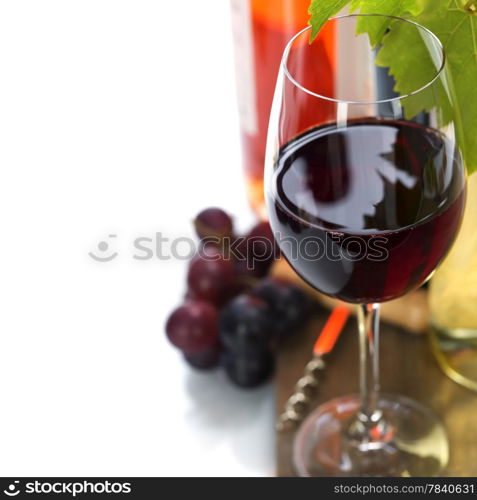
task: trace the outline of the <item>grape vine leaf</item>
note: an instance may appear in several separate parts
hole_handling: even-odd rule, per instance
[[[310,14],[311,34],[311,41],[315,38],[323,25],[329,18],[336,14],[346,6],[351,0],[312,0],[308,12]]]
[[[396,23],[381,41],[381,46],[376,59],[376,64],[387,68],[390,75],[394,76],[395,84],[394,89],[400,96],[405,96],[425,87],[429,82],[429,76],[436,74],[440,68],[441,58],[434,63],[426,46],[422,41],[420,33],[412,24],[402,23]],[[446,123],[451,119],[450,112],[451,107],[448,98],[446,99],[446,89],[438,79],[434,84],[410,97],[404,98],[402,102],[406,117],[410,120],[422,111],[431,111],[438,104],[446,109],[440,121],[442,125]],[[409,50],[410,46],[414,50]]]
[[[340,12],[346,5],[350,4],[350,11],[353,12],[359,10],[364,13],[386,14],[399,17],[408,14],[416,15],[420,13],[424,7],[422,0],[311,0],[309,11],[311,16],[310,23],[312,27],[311,34],[311,41],[315,38],[321,28],[328,18]],[[357,33],[369,33],[371,43],[375,45],[379,42],[392,21],[384,17],[379,19],[370,17],[358,19]]]
[[[415,0],[352,0],[350,6],[350,11],[360,10],[360,12],[365,13],[384,14],[390,16],[405,17],[409,17],[409,15],[416,16],[421,13],[424,8],[424,4]],[[372,45],[375,46],[379,43],[389,27],[392,23],[392,19],[385,17],[373,17],[362,17],[358,19],[357,28],[357,34],[368,33]]]
[[[451,116],[450,99],[452,100],[457,137],[469,173],[477,170],[477,16],[470,11],[464,9],[458,0],[441,2],[441,8],[428,9],[418,16],[414,20],[432,31],[440,40],[444,47],[447,59],[448,81],[440,91],[439,104],[443,117],[443,121],[448,121]],[[431,64],[428,55],[419,52],[424,50],[424,46],[398,35],[398,28],[395,24],[382,40],[382,46],[376,63],[388,67],[396,82],[395,90],[402,95],[410,92],[421,86],[421,72],[415,70],[418,68],[425,72],[426,65]],[[429,91],[414,96],[407,106],[406,113],[410,115],[432,107]],[[411,45],[414,50],[408,50]]]
[[[445,49],[447,63],[448,77],[444,85],[438,84],[405,100],[406,116],[412,116],[423,110],[430,110],[436,101],[436,95],[431,92],[438,92],[439,111],[443,122],[447,122],[454,116],[457,137],[469,173],[477,170],[477,13],[475,7],[476,2],[461,0],[351,0],[347,1],[329,0],[312,0],[309,11],[312,16],[310,20],[312,27],[312,40],[316,35],[325,21],[349,4],[352,11],[358,10],[362,13],[378,13],[409,18],[431,30],[439,38]],[[399,35],[399,29],[407,29],[397,23],[363,18],[359,20],[357,29],[359,33],[367,32],[373,45],[381,44],[377,63],[388,67],[396,82],[395,90],[402,95],[407,94],[422,86],[424,76],[429,74],[429,64],[433,64],[421,43],[413,43],[412,37],[417,35],[417,31],[409,29],[408,39]],[[454,103],[451,109],[450,100]]]

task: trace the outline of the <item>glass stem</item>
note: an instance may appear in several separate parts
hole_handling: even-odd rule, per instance
[[[371,446],[388,441],[392,436],[392,430],[383,417],[383,414],[379,406],[379,304],[363,304],[358,306],[359,349],[360,353],[360,407],[349,423],[347,433],[351,443],[362,451],[366,451]]]
[[[358,319],[359,341],[360,363],[360,391],[361,405],[358,417],[363,423],[372,426],[383,416],[378,407],[379,389],[379,318],[380,308],[379,304],[363,304],[358,306]]]

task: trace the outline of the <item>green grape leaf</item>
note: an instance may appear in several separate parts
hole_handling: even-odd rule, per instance
[[[311,42],[315,38],[323,25],[329,18],[336,14],[346,6],[351,0],[312,0],[308,12],[311,16],[309,22],[312,26],[311,31]]]
[[[384,14],[389,16],[406,17],[410,15],[416,16],[421,13],[424,7],[424,3],[414,0],[352,0],[350,6],[350,10],[354,11],[358,10],[362,13]],[[373,17],[359,17],[357,25],[357,34],[368,33],[372,45],[375,46],[379,43],[389,27],[392,23],[392,19],[385,17]]]
[[[438,36],[444,46],[449,70],[452,80],[456,114],[461,126],[461,130],[458,134],[459,145],[461,146],[469,173],[477,170],[477,24],[477,16],[469,11],[460,10],[456,1],[454,3],[455,9],[450,9],[446,12],[441,10],[423,20],[423,24]]]
[[[417,15],[423,10],[424,6],[423,0],[312,0],[308,11],[311,16],[310,23],[312,27],[311,34],[311,41],[315,38],[321,28],[328,18],[340,12],[346,5],[350,4],[350,12],[359,10],[363,13],[370,13],[392,15],[394,16]],[[381,18],[363,17],[358,20],[357,33],[368,33],[372,44],[377,45],[392,21],[386,17]]]
[[[393,76],[395,81],[394,89],[399,95],[404,96],[424,87],[429,83],[429,75],[436,74],[439,68],[434,64],[426,47],[423,43],[419,31],[411,24],[397,22],[381,41],[381,47],[375,62],[380,66],[388,68],[389,74]],[[445,102],[445,98],[439,99],[444,89],[437,83],[429,88],[419,92],[414,95],[404,99],[403,104],[407,119],[411,119],[422,111],[431,111],[439,103]],[[439,86],[439,95],[436,97],[436,86]],[[409,47],[414,48],[409,51]]]
[[[477,170],[477,0],[312,0],[309,11],[311,15],[312,40],[326,20],[350,3],[350,11],[359,11],[363,13],[377,13],[408,18],[426,27],[438,36],[444,47],[447,60],[447,69],[445,77],[437,84],[404,100],[405,112],[409,119],[424,110],[431,110],[438,101],[439,118],[442,124],[455,119],[457,139],[469,173]],[[422,87],[429,73],[432,62],[422,43],[417,43],[418,32],[407,26],[384,19],[367,18],[363,17],[358,20],[357,33],[368,33],[371,42],[374,46],[382,44],[378,54],[377,63],[382,66],[388,67],[396,82],[395,90],[402,96]],[[407,36],[403,37],[399,30],[408,30]]]
[[[477,169],[477,15],[463,8],[458,0],[439,2],[441,8],[427,9],[413,20],[433,31],[444,46],[447,60],[447,75],[437,90],[439,94],[438,99],[442,121],[447,122],[453,115],[455,119],[457,137],[469,173]],[[396,82],[395,90],[404,95],[421,87],[426,73],[429,74],[429,65],[433,64],[422,43],[415,43],[408,37],[403,37],[399,32],[407,27],[394,25],[384,37],[377,61],[379,65],[388,67]],[[421,92],[406,100],[405,105],[407,117],[413,116],[420,111],[431,109],[435,96],[431,96],[431,92],[436,90],[435,85],[433,90]]]

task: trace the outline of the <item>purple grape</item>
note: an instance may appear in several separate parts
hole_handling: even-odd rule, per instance
[[[173,311],[169,317],[166,324],[166,333],[169,340],[173,345],[188,354],[195,354],[203,352],[211,348],[217,343],[218,333],[218,313],[214,306],[204,301],[189,300]]]
[[[221,362],[230,380],[240,387],[249,388],[257,386],[263,383],[270,377],[273,372],[274,366],[274,359],[272,354],[265,352],[258,356],[250,357],[251,356],[244,357],[228,353],[222,357]]]
[[[212,207],[204,210],[199,213],[194,220],[194,224],[197,234],[201,239],[209,237],[216,238],[232,237],[233,227],[233,223],[230,216],[220,208]]]
[[[270,316],[270,309],[267,303],[260,298],[248,295],[240,295],[233,300],[221,311],[219,319],[219,333],[222,344],[227,350],[235,353],[239,353],[244,356],[248,355],[252,356],[258,353],[269,352],[273,344],[272,322]]]
[[[311,302],[308,296],[299,288],[283,280],[271,278],[266,278],[260,282],[257,286],[252,289],[251,294],[259,297],[268,303],[272,311],[273,327],[274,331],[281,339],[289,336],[304,326],[310,315],[311,311]]]

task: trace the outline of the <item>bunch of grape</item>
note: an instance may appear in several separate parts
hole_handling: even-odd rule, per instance
[[[188,288],[184,303],[173,311],[166,324],[166,333],[171,343],[182,351],[187,362],[197,369],[210,369],[222,364],[231,381],[242,387],[253,387],[265,381],[273,372],[275,351],[288,336],[301,329],[309,317],[311,310],[310,300],[302,290],[284,281],[266,277],[270,267],[279,254],[269,224],[265,222],[257,223],[244,237],[235,237],[233,230],[233,223],[229,215],[219,208],[210,208],[199,213],[194,222],[197,234],[201,242],[200,252],[190,261],[187,279]]]

